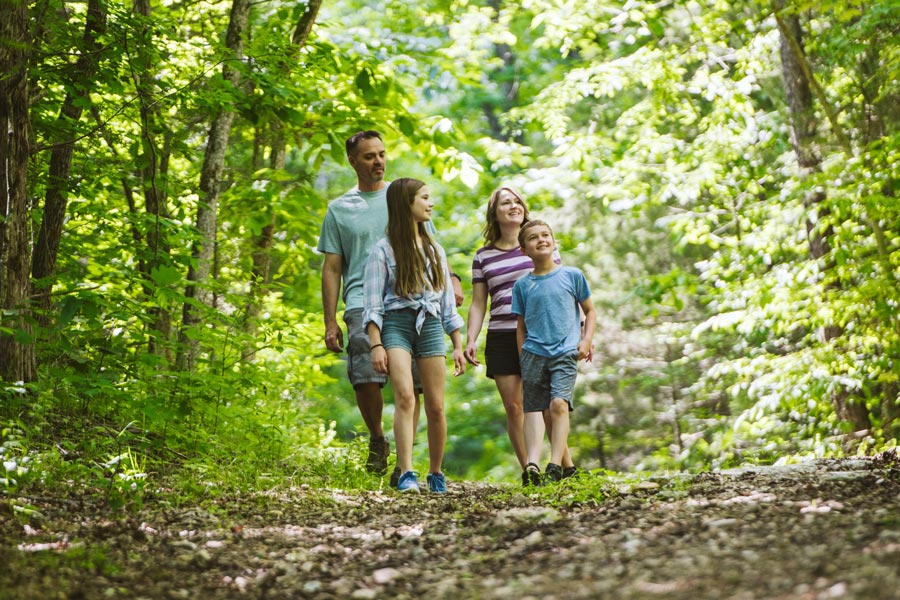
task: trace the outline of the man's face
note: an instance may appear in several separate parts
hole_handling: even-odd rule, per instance
[[[349,162],[356,172],[361,186],[376,184],[384,179],[386,163],[386,154],[383,142],[377,138],[364,139],[357,145],[355,154],[348,156]]]

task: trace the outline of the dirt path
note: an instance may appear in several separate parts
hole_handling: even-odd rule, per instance
[[[609,483],[610,497],[599,503],[578,501],[584,487],[556,487],[559,509],[543,495],[500,494],[501,488],[451,481],[449,494],[408,497],[393,493],[325,494],[302,488],[264,496],[223,498],[204,508],[176,510],[149,504],[141,515],[110,522],[49,501],[43,521],[30,525],[3,515],[0,579],[0,598],[21,600],[131,598],[161,599],[286,598],[489,598],[736,599],[900,599],[900,466],[892,456],[646,480],[629,486]]]

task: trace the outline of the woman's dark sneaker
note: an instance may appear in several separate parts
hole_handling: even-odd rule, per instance
[[[527,487],[532,486],[537,487],[543,485],[543,480],[539,466],[534,463],[528,463],[522,475],[523,486]]]
[[[548,464],[545,470],[545,477],[548,482],[559,482],[563,477],[563,471],[560,465],[553,463],[548,463]]]
[[[579,477],[584,473],[576,466],[572,466],[563,468],[562,474],[562,478],[565,479],[573,477]]]

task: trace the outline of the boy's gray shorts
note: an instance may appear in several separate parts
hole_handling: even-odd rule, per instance
[[[577,353],[564,354],[554,357],[545,357],[523,350],[520,356],[520,362],[522,374],[523,396],[523,406],[524,412],[537,412],[549,409],[551,398],[561,398],[568,403],[570,412],[573,410],[573,400],[574,388],[577,375]]]

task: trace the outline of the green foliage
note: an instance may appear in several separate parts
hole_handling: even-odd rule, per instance
[[[3,450],[6,493],[11,499],[50,482],[81,481],[113,509],[136,508],[160,480],[171,477],[188,495],[216,493],[217,486],[340,485],[372,490],[385,482],[365,475],[362,425],[341,362],[321,344],[320,257],[313,251],[327,202],[355,183],[344,159],[343,139],[362,128],[384,131],[390,154],[389,177],[412,175],[428,180],[439,200],[435,223],[454,270],[466,274],[477,246],[487,196],[501,182],[523,189],[533,213],[553,223],[565,261],[586,271],[600,315],[593,366],[582,370],[570,443],[581,466],[628,471],[713,468],[892,448],[900,431],[900,330],[896,319],[900,213],[895,206],[900,148],[898,10],[893,3],[789,2],[780,15],[798,17],[811,72],[822,92],[814,98],[813,169],[798,162],[780,56],[780,32],[760,2],[573,3],[560,0],[360,3],[327,3],[303,48],[290,43],[303,4],[254,5],[242,62],[227,62],[228,5],[157,5],[147,17],[125,4],[109,3],[97,53],[84,46],[85,6],[59,11],[30,6],[35,36],[30,122],[35,147],[27,174],[34,232],[43,223],[52,149],[72,140],[72,175],[63,183],[68,205],[53,281],[51,304],[28,315],[32,331],[3,326],[0,334],[33,345],[40,364],[37,383],[3,382]],[[452,476],[514,482],[518,476],[498,393],[479,370],[447,384],[448,473]],[[214,272],[195,298],[185,292],[198,232],[199,181],[210,122],[226,108],[236,113],[219,188]],[[97,64],[92,81],[79,79],[74,60],[88,52]],[[201,349],[191,369],[177,368],[185,337]],[[84,109],[79,120],[59,118],[67,93]],[[234,87],[221,74],[224,65],[241,70],[241,85]],[[201,317],[197,327],[180,325],[185,305]],[[426,462],[423,422],[414,460]],[[826,254],[812,257],[810,240],[825,242]]]

